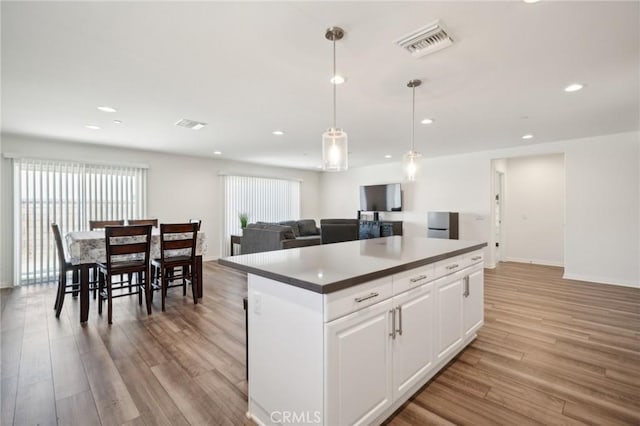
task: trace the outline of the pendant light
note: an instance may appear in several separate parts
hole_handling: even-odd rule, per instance
[[[322,138],[323,160],[323,169],[326,171],[344,171],[348,169],[348,140],[346,132],[336,126],[336,84],[334,79],[333,86],[333,126],[323,133]],[[326,29],[325,38],[333,42],[333,69],[332,80],[336,75],[336,54],[335,41],[343,38],[344,34],[343,28],[335,27]]]
[[[408,82],[407,86],[412,89],[412,125],[411,148],[403,157],[403,168],[405,181],[415,181],[420,167],[421,154],[415,151],[415,144],[414,146],[415,138],[415,88],[421,86],[421,80],[413,79]]]

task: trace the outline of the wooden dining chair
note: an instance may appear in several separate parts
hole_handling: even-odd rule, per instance
[[[71,293],[77,295],[79,288],[79,279],[80,265],[74,265],[70,263],[66,257],[59,227],[56,223],[52,223],[51,226],[55,242],[58,255],[58,267],[59,271],[58,280],[58,286],[56,298],[54,305],[54,309],[56,312],[56,318],[59,318],[64,302],[65,295]],[[72,272],[72,283],[68,285],[67,282],[67,278],[68,272]]]
[[[89,231],[100,230],[104,230],[108,226],[121,226],[125,224],[125,220],[89,220]],[[98,271],[97,264],[94,264],[90,272],[91,272],[90,287],[93,291],[93,298],[96,299],[98,286]],[[131,279],[131,277],[128,278]]]
[[[187,284],[191,283],[194,304],[197,304],[197,286],[196,247],[198,227],[196,223],[184,223],[182,224],[160,224],[160,259],[153,259],[152,264],[158,272],[154,284],[154,290],[161,290],[162,298],[162,311],[165,311],[165,302],[168,288],[183,286],[183,296],[186,295]],[[175,272],[181,270],[181,275]],[[177,279],[182,282],[176,284]]]
[[[115,295],[113,290],[121,290],[134,287],[137,291],[140,305],[142,305],[142,295],[144,291],[147,310],[147,314],[151,314],[151,302],[150,298],[151,284],[149,271],[150,261],[151,225],[136,225],[134,226],[109,226],[105,228],[106,250],[106,262],[98,264],[99,273],[98,312],[102,314],[102,303],[105,298],[108,302],[108,323],[112,325],[112,299],[117,297],[130,296],[131,292],[121,292]],[[112,277],[116,275],[136,274],[137,279],[134,283],[133,279],[124,282],[114,283]]]
[[[126,221],[128,225],[151,225],[155,228],[159,227],[158,226],[158,219],[130,219]]]

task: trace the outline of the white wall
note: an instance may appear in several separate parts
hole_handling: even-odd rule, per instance
[[[488,241],[490,247],[495,246],[491,223],[493,183],[492,159],[557,153],[564,154],[566,187],[565,276],[584,280],[619,284],[640,287],[640,169],[640,132],[630,132],[491,151],[428,159],[423,162],[422,173],[417,182],[404,186],[404,212],[391,214],[392,218],[405,220],[405,235],[426,235],[426,213],[430,210],[458,211],[462,213],[460,239]],[[358,208],[358,185],[397,182],[402,179],[401,166],[398,162],[354,169],[342,174],[323,174],[321,178],[321,217],[354,217]],[[494,250],[486,250],[488,266],[493,266]]]
[[[564,244],[565,184],[564,155],[560,154],[549,155],[519,157],[506,159],[505,186],[503,204],[503,238],[506,261],[527,262],[539,264],[564,266]]]
[[[94,145],[62,142],[9,135],[3,135],[2,153],[10,153],[28,157],[107,162],[119,164],[145,164],[149,166],[148,175],[148,217],[158,217],[161,221],[184,221],[190,218],[202,218],[202,230],[207,234],[209,243],[206,259],[219,258],[222,226],[222,190],[218,173],[234,173],[248,175],[297,179],[301,179],[301,217],[319,219],[318,197],[320,172],[264,166],[253,164],[206,158],[201,158]],[[4,257],[0,258],[0,270],[5,285],[11,281],[13,243],[7,236],[12,230],[11,220],[6,221],[2,224],[3,248],[9,247],[9,254],[3,250]],[[2,188],[1,200],[4,217],[7,212],[11,215],[13,202],[11,185]],[[2,158],[5,177],[10,169],[10,160]]]

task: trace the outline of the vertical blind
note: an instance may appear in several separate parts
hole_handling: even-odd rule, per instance
[[[261,221],[268,222],[275,222],[287,220],[296,220],[300,218],[300,181],[259,177],[222,175],[224,191],[224,228],[221,251],[225,255],[230,255],[230,235],[242,235],[239,215],[243,213],[247,214],[250,223]]]
[[[17,158],[13,160],[14,168],[16,282],[23,284],[42,283],[54,280],[58,272],[57,256],[55,252],[55,243],[50,224],[57,223],[63,233],[88,229],[88,220],[111,220],[143,218],[146,214],[146,198],[147,172],[145,168],[88,164],[68,162]]]

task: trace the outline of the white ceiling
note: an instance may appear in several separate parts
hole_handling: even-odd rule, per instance
[[[544,0],[538,3],[510,2],[124,2],[2,2],[2,131],[60,139],[212,157],[215,150],[223,151],[223,158],[310,169],[321,163],[321,133],[331,125],[331,43],[324,39],[325,28],[334,25],[344,27],[347,36],[337,43],[338,71],[349,79],[338,88],[338,126],[348,131],[351,167],[398,160],[409,147],[411,130],[411,90],[406,87],[407,80],[420,77],[424,84],[416,90],[417,118],[434,117],[434,125],[416,124],[416,149],[429,157],[635,130],[639,129],[640,77],[640,2],[553,2]],[[417,60],[393,44],[396,39],[437,19],[441,19],[456,41],[452,47]],[[181,117],[206,122],[210,125],[197,132],[172,125]],[[571,82],[583,82],[587,88],[574,94],[562,91]],[[97,105],[115,106],[117,113],[99,112]],[[99,124],[103,130],[88,130],[84,124]],[[528,142],[520,138],[529,132],[536,136]],[[285,130],[285,136],[273,136],[272,130]]]

